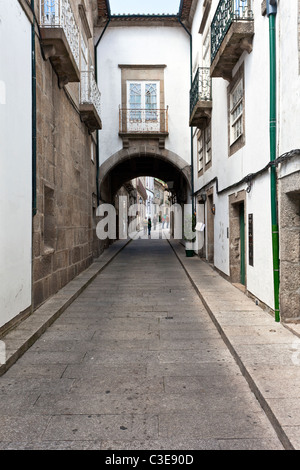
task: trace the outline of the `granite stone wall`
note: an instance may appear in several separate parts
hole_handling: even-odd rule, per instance
[[[97,238],[95,229],[96,223],[96,161],[91,159],[91,149],[95,144],[94,138],[90,135],[86,126],[81,120],[78,110],[66,89],[58,87],[58,80],[49,60],[43,60],[39,43],[36,47],[37,66],[37,212],[33,220],[33,303],[35,308],[60,289],[91,264],[92,260],[100,254],[103,248]],[[72,84],[73,92],[79,92],[78,84]]]
[[[279,180],[280,206],[280,279],[280,302],[281,318],[286,322],[299,322],[300,318],[300,171],[290,174]]]

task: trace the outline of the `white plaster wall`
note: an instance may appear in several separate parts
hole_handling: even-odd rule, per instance
[[[280,2],[276,21],[277,43],[277,57],[278,65],[277,69],[279,82],[278,93],[278,114],[279,118],[278,135],[279,143],[278,154],[280,155],[291,150],[300,148],[300,79],[298,41],[300,32],[298,32],[298,0],[287,2]]]
[[[270,159],[269,142],[269,25],[268,18],[261,15],[261,2],[253,2],[255,21],[255,35],[253,41],[253,50],[250,55],[245,51],[233,71],[233,75],[244,62],[245,94],[245,146],[230,157],[228,155],[228,133],[227,92],[228,82],[221,78],[212,78],[213,105],[212,114],[212,166],[199,179],[197,173],[197,162],[196,141],[194,145],[195,191],[200,189],[214,178],[218,176],[218,186],[221,190],[237,182],[250,173],[254,173],[266,166]],[[267,173],[254,181],[251,192],[247,196],[245,217],[247,286],[248,290],[260,300],[273,308],[273,276],[271,226],[271,208],[269,174]],[[229,195],[246,188],[247,184],[243,184],[221,194],[217,196],[215,188],[214,201],[216,208],[214,234],[215,245],[214,250],[214,263],[216,267],[226,274],[230,275],[229,262],[229,240],[227,236],[227,227],[229,227]],[[248,265],[248,213],[254,213],[254,268]],[[193,27],[194,61],[197,56],[197,47],[201,58],[201,41],[198,32],[201,19],[202,0],[198,4]],[[218,1],[213,0],[208,23],[212,21]]]
[[[119,107],[121,103],[121,70],[117,65],[122,64],[165,64],[165,103],[169,108],[169,136],[165,142],[166,149],[171,150],[190,163],[191,147],[190,143],[189,114],[190,66],[190,55],[189,36],[180,25],[175,27],[108,27],[97,49],[98,71],[98,85],[102,95],[102,121],[103,127],[99,134],[100,146],[100,165],[108,158],[122,148],[122,140],[118,137],[119,127]]]
[[[219,190],[239,180],[248,174],[257,171],[266,165],[269,160],[269,60],[268,18],[261,16],[261,3],[253,2],[255,21],[255,33],[253,43],[253,50],[251,54],[244,53],[233,70],[233,74],[237,71],[241,64],[244,63],[245,79],[245,125],[246,145],[230,157],[228,157],[228,126],[227,103],[227,89],[229,82],[221,78],[212,78],[213,105],[212,114],[212,137],[213,141],[212,152],[212,167],[199,179],[195,173],[195,190],[199,189],[214,176],[219,175]],[[193,43],[195,44],[193,56],[197,57],[197,48],[200,49],[200,59],[201,57],[201,36],[198,32],[199,26],[199,15],[202,11],[202,2],[199,1],[193,26]],[[212,21],[218,2],[213,1],[208,23]],[[195,165],[197,156],[195,154]]]
[[[233,71],[233,76],[242,64],[244,64],[245,96],[245,133],[246,145],[228,158],[228,140],[227,91],[228,81],[221,79],[213,79],[214,84],[217,80],[223,82],[223,86],[213,87],[213,131],[217,136],[222,131],[222,141],[216,142],[215,154],[223,163],[217,165],[220,172],[221,182],[219,189],[238,181],[248,174],[253,173],[263,168],[269,161],[269,40],[268,36],[269,32],[268,19],[261,15],[261,5],[257,2],[253,2],[255,34],[253,40],[253,50],[249,55],[246,51],[240,58]]]
[[[216,208],[214,228],[214,240],[215,244],[214,251],[214,261],[215,265],[218,269],[224,273],[229,276],[230,275],[229,264],[229,238],[227,238],[227,230],[229,230],[229,204],[227,195],[219,197],[216,195],[214,195],[214,199]]]
[[[200,58],[201,60],[202,48],[202,35],[198,34],[201,22],[202,17],[203,5],[203,0],[198,0],[198,1],[191,28],[191,32],[193,40],[193,62],[192,60],[193,68],[193,75],[194,75],[198,66],[201,66],[201,63],[199,63]]]
[[[0,327],[31,305],[31,249],[32,245],[31,234],[32,230],[31,207],[31,104],[31,26],[25,14],[17,1],[0,0],[0,43],[6,47],[0,47]]]
[[[273,281],[272,235],[271,215],[270,202],[270,183],[269,172],[254,181],[251,192],[247,195],[247,218],[246,222],[247,272],[247,287],[250,292],[261,301],[268,305],[269,307],[274,308]],[[248,214],[253,214],[254,265],[253,267],[248,265]]]

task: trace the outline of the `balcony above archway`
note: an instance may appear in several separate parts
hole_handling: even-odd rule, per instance
[[[168,128],[168,108],[164,109],[155,109],[151,110],[147,109],[137,109],[119,108],[119,135],[123,141],[123,148],[129,148],[132,141],[140,140],[155,141],[160,149],[165,147],[165,138],[169,135]]]

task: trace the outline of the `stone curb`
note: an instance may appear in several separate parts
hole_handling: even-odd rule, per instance
[[[186,258],[184,246],[172,239],[168,241],[177,258],[203,304],[229,350],[236,362],[249,385],[251,390],[261,405],[280,440],[286,450],[298,450],[297,439],[294,446],[292,442],[294,437],[288,437],[287,432],[288,427],[281,424],[280,419],[272,409],[264,393],[263,389],[256,378],[254,373],[250,369],[239,352],[239,346],[234,344],[230,335],[226,333],[225,328],[221,320],[217,318],[215,306],[213,305],[217,295],[217,290],[212,290],[206,293],[201,292],[201,280],[198,284],[190,264],[196,262],[203,263],[204,267],[218,278],[218,285],[227,284],[227,289],[233,288],[233,298],[236,290],[237,298],[244,296],[245,300],[253,303],[253,309],[260,309],[260,315],[266,315],[268,325],[268,317],[270,317],[270,325],[274,324],[274,319],[268,314],[255,305],[253,301],[235,287],[229,282],[218,274],[208,265],[197,257],[190,258]],[[286,332],[292,336],[298,336],[297,329],[295,332],[291,327]],[[285,325],[280,325],[285,331]]]
[[[35,342],[60,315],[64,312],[89,285],[108,265],[131,240],[119,240],[114,243],[106,250],[84,271],[71,281],[56,294],[49,299],[38,308],[32,314],[1,338],[5,346],[5,355],[6,362],[0,365],[0,376],[4,374]]]

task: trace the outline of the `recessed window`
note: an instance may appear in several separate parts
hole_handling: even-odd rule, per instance
[[[230,110],[231,132],[231,143],[237,140],[243,133],[243,110],[244,112],[243,97],[244,93],[243,86],[243,79],[240,79],[231,94],[230,99],[231,108]]]
[[[205,165],[207,165],[210,163],[211,163],[212,154],[211,145],[211,123],[206,127],[205,132]]]
[[[119,134],[123,141],[123,147],[127,148],[134,144],[134,137],[138,134],[143,135],[143,139],[154,139],[154,143],[161,149],[165,147],[165,140],[168,135],[168,106],[165,106],[164,85],[164,70],[166,65],[133,64],[129,65],[123,64],[118,65],[122,69],[121,80],[121,105],[119,111]]]
[[[158,131],[160,128],[160,111],[158,108],[159,86],[159,81],[127,81],[127,95],[128,103],[127,101],[128,113],[128,130],[135,131],[139,131],[143,130],[148,131]]]
[[[197,149],[198,171],[198,176],[201,176],[205,170],[206,170],[211,166],[212,162],[212,158],[211,135],[211,122],[207,127],[199,131],[197,135]]]
[[[233,155],[237,151],[245,145],[245,96],[244,73],[244,64],[242,64],[233,78],[228,87],[228,132],[229,152],[229,156]]]

